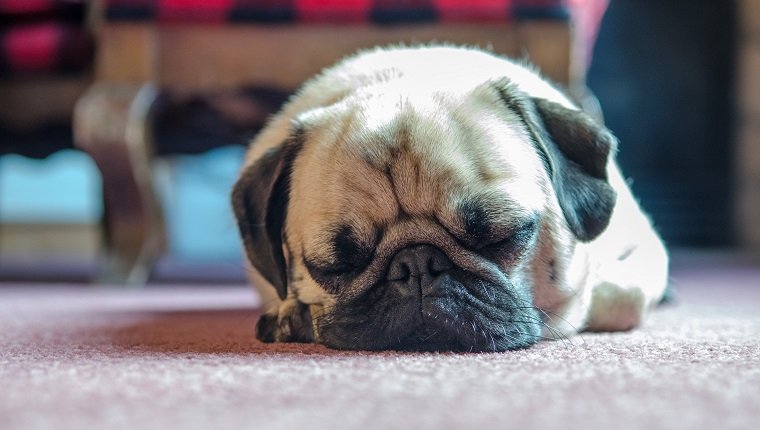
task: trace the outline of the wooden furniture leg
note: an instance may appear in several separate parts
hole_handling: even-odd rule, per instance
[[[90,87],[77,103],[74,113],[74,138],[76,146],[90,155],[100,170],[102,179],[104,210],[104,231],[103,262],[99,281],[113,283],[141,284],[146,282],[155,263],[165,245],[165,236],[160,208],[153,186],[151,163],[152,155],[150,113],[158,91],[150,84],[139,84],[100,82]]]

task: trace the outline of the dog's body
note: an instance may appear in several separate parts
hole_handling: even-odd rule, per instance
[[[258,324],[258,336],[264,340],[321,342],[336,348],[502,350],[528,346],[542,337],[560,337],[581,330],[627,330],[639,324],[648,309],[662,298],[667,282],[667,256],[662,243],[631,194],[614,160],[615,140],[608,131],[577,109],[564,95],[527,67],[478,50],[450,47],[419,47],[369,51],[341,62],[305,84],[253,142],[233,195],[233,203],[250,261],[260,276],[253,281],[271,308]]]

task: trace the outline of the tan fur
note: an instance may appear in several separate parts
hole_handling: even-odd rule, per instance
[[[608,229],[590,243],[579,243],[568,229],[546,172],[530,138],[513,113],[501,108],[497,95],[486,87],[505,75],[526,94],[551,100],[571,109],[577,109],[567,98],[528,67],[477,50],[451,47],[422,47],[405,49],[375,50],[347,59],[308,82],[252,143],[243,169],[249,168],[266,150],[282,144],[296,126],[304,130],[304,146],[293,167],[286,232],[287,254],[293,273],[286,302],[282,305],[262,279],[253,282],[275,308],[287,309],[294,300],[317,307],[333,305],[334,299],[311,278],[303,263],[303,252],[329,261],[331,252],[325,233],[334,225],[349,221],[367,235],[378,225],[387,231],[378,245],[374,264],[381,266],[399,249],[411,243],[432,243],[462,258],[454,263],[498,276],[490,264],[452,240],[450,232],[457,230],[455,204],[467,196],[485,194],[510,202],[505,219],[533,211],[543,214],[538,242],[528,265],[518,268],[534,281],[534,304],[553,316],[547,336],[587,329],[602,330],[625,330],[639,324],[647,310],[662,297],[667,278],[667,257],[663,245],[635,201],[613,160],[608,164],[608,175],[619,197]],[[399,221],[399,213],[409,215]]]

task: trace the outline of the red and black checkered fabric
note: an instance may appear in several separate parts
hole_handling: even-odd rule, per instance
[[[0,76],[36,76],[41,74],[77,72],[89,66],[92,56],[92,43],[90,35],[84,30],[84,20],[87,4],[87,0],[0,0]]]
[[[357,24],[366,23],[382,25],[442,22],[447,23],[457,22],[462,23],[501,22],[535,20],[572,20],[579,35],[589,54],[593,46],[599,25],[609,0],[106,0],[106,17],[113,21],[155,21],[173,23],[191,23],[312,24]]]
[[[566,20],[570,18],[569,4],[574,0],[107,0],[107,19],[118,21],[157,20],[163,22],[221,22],[277,24],[288,23],[327,23],[336,24],[351,23],[398,24],[434,22],[473,22],[506,21],[526,19],[553,19]]]

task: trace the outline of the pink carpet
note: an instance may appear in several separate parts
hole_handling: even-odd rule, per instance
[[[249,289],[224,287],[152,287],[139,291],[76,286],[0,285],[0,429],[286,429],[477,428],[688,429],[755,429],[760,421],[760,265],[720,263],[705,259],[675,265],[673,279],[679,290],[679,303],[656,310],[644,328],[630,333],[585,335],[570,342],[544,342],[529,350],[492,354],[381,353],[339,352],[312,345],[264,345],[252,339],[256,300]]]

